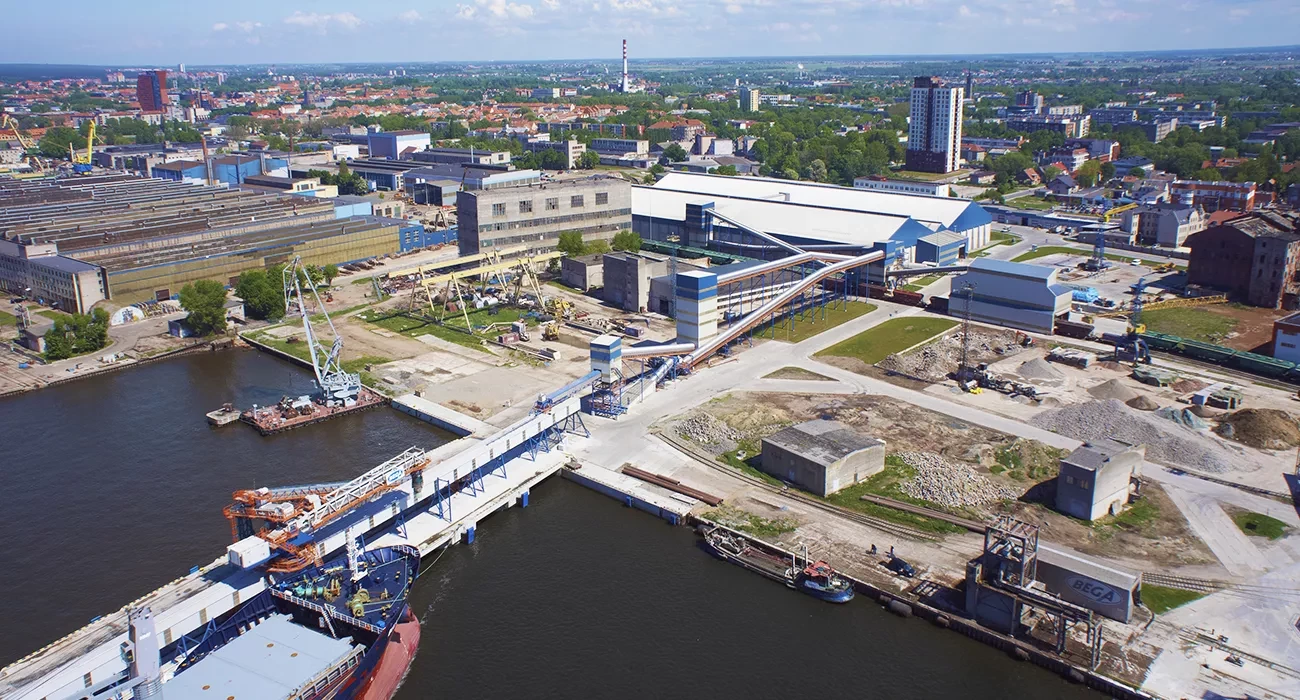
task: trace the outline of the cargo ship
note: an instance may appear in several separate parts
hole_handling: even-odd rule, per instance
[[[784,584],[791,588],[828,602],[845,603],[854,598],[854,588],[852,582],[839,575],[829,564],[823,561],[809,562],[805,554],[803,567],[793,555],[788,559],[756,547],[744,537],[717,527],[702,529],[705,548],[717,557]]]
[[[282,576],[270,572],[267,589],[240,605],[204,635],[201,641],[178,658],[172,673],[159,675],[160,685],[137,687],[135,697],[157,696],[166,700],[196,698],[255,698],[269,700],[390,700],[412,663],[420,640],[419,621],[412,615],[406,599],[419,572],[420,556],[416,548],[393,546],[363,552],[355,550],[316,566]]]

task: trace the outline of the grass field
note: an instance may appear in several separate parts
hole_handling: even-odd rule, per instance
[[[1014,199],[1007,200],[1007,206],[1023,210],[1040,211],[1045,211],[1049,210],[1054,206],[1054,202],[1049,202],[1035,196],[1026,196]]]
[[[1263,514],[1245,511],[1235,514],[1232,519],[1244,533],[1250,536],[1265,537],[1271,540],[1276,540],[1285,535],[1288,528],[1284,522]]]
[[[1021,241],[1020,237],[1010,233],[1000,232],[993,232],[990,236],[990,246],[1001,245],[1011,245]]]
[[[423,318],[398,312],[363,311],[355,317],[395,333],[415,338],[426,334],[464,346],[474,348],[486,353],[490,351],[485,348],[479,338],[463,331],[431,322]],[[463,318],[458,325],[463,328]]]
[[[1209,312],[1203,308],[1170,308],[1142,312],[1140,321],[1148,326],[1149,330],[1207,342],[1216,342],[1235,329],[1239,322],[1238,319]]]
[[[868,364],[875,364],[891,354],[905,350],[957,325],[957,321],[949,319],[916,317],[892,319],[817,353],[817,356],[835,356],[856,358]]]
[[[935,173],[916,171],[898,170],[892,172],[891,175],[897,178],[932,182],[952,177],[956,177],[960,178],[971,171],[967,170],[948,173]]]
[[[846,308],[842,305],[832,309],[827,307],[824,320],[820,309],[816,312],[814,320],[812,311],[806,313],[807,319],[801,320],[796,317],[791,331],[788,319],[779,319],[775,325],[776,330],[775,339],[783,341],[800,342],[830,329],[876,310],[876,305],[858,301],[849,301]],[[754,335],[759,338],[765,333],[771,334],[772,324],[764,324],[754,329]]]
[[[934,274],[918,278],[907,284],[903,285],[903,289],[907,291],[921,291],[925,287],[937,281],[944,276],[940,274]]]
[[[68,320],[72,317],[67,313],[50,309],[38,311],[37,314],[52,320]]]
[[[1147,584],[1143,584],[1141,588],[1141,596],[1143,604],[1155,614],[1160,614],[1181,606],[1203,597],[1204,594],[1188,591]]]
[[[0,327],[7,326],[15,326],[17,323],[17,318],[13,315],[6,312],[0,311]]]

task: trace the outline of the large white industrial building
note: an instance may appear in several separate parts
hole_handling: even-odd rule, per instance
[[[633,227],[644,239],[672,241],[698,248],[712,248],[757,258],[781,257],[790,253],[790,244],[804,250],[844,253],[884,250],[890,260],[939,262],[917,254],[919,240],[940,231],[958,234],[946,238],[952,251],[939,251],[942,258],[962,257],[989,244],[992,218],[981,206],[969,200],[872,190],[767,178],[738,177],[670,172],[652,187],[633,187]]]

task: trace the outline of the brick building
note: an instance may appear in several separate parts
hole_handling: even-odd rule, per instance
[[[1188,271],[1188,284],[1205,286],[1221,290],[1254,306],[1295,310],[1300,303],[1300,216],[1292,214],[1285,215],[1273,212],[1255,212],[1248,215],[1211,226],[1205,230],[1187,237],[1186,244],[1191,250]]]

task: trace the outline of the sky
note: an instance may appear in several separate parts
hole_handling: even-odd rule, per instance
[[[1300,3],[1296,0],[399,0],[372,2],[320,0],[310,3],[252,0],[193,3],[180,0],[59,0],[56,21],[48,3],[6,1],[7,25],[41,27],[45,30],[9,32],[0,44],[0,63],[52,63],[130,66],[190,64],[540,60],[572,58],[620,58],[620,39],[627,38],[632,58],[735,56],[894,55],[1151,50],[1275,46],[1300,42]]]

